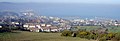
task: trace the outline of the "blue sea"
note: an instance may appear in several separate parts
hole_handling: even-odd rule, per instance
[[[36,14],[40,15],[49,16],[61,17],[72,16],[76,16],[84,18],[100,17],[105,17],[109,18],[120,19],[120,4],[91,4],[77,3],[7,3],[1,2],[0,5],[0,11],[5,10],[9,10],[18,12],[28,10],[33,10]]]

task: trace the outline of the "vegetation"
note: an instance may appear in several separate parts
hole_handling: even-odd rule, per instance
[[[117,33],[113,39],[111,40],[114,41],[120,41],[120,33]]]
[[[85,31],[80,31],[77,33],[77,37],[83,38],[87,38],[90,33]]]
[[[73,36],[73,33],[75,37],[75,34],[77,38],[78,37],[90,40],[92,39],[92,40],[105,41],[109,40],[113,41],[111,40],[116,41],[120,41],[120,33],[119,32],[115,33],[111,33],[107,31],[110,29],[108,29],[103,32],[90,31],[89,31],[85,29],[80,29],[77,31],[73,30],[68,32],[69,31],[64,31],[61,33],[65,35],[62,36],[66,35],[67,36],[66,34],[70,35],[68,36]],[[98,29],[97,31],[99,31]],[[78,29],[78,28],[77,27],[77,29]]]
[[[95,28],[95,26],[90,26],[90,27],[94,27],[89,29],[88,30],[89,27],[86,27],[84,30],[83,27],[78,27],[74,28],[74,30],[70,31],[72,30],[65,30],[61,33],[43,33],[45,32],[42,33],[28,32],[23,31],[11,32],[11,29],[9,27],[5,27],[1,29],[0,28],[0,32],[4,32],[2,33],[0,33],[0,41],[97,41],[95,40],[100,41],[109,41],[107,40],[114,41],[120,41],[120,33],[118,32],[114,32],[114,34],[111,30],[110,32],[110,29],[113,30],[110,28],[107,29],[109,30],[104,30],[109,33],[101,32],[103,33],[97,32],[95,32],[97,31],[92,29]],[[112,29],[115,30],[115,29],[116,28]],[[78,30],[75,30],[76,28]],[[117,28],[116,30],[118,30]],[[63,37],[64,36],[66,37]]]
[[[62,36],[72,36],[72,32],[68,30],[64,30],[61,35]]]
[[[106,38],[107,37],[103,37],[98,40],[100,41],[107,41]]]
[[[65,37],[61,36],[60,37],[61,33],[37,33],[33,32],[19,31],[15,31],[17,32],[9,33],[0,33],[0,41],[94,41],[96,40],[92,40],[82,39],[78,37]]]
[[[91,39],[96,40],[98,36],[97,34],[90,34],[88,37],[88,39]]]
[[[3,28],[0,28],[0,33],[5,32],[11,32],[12,31],[9,27],[3,26]]]
[[[86,31],[89,31],[94,30],[100,28],[100,26],[77,26],[78,29],[86,29]],[[120,32],[120,26],[109,26],[108,28],[107,26],[108,32],[109,32],[112,33],[110,32],[115,33]]]
[[[80,29],[86,29],[86,31],[89,31],[100,28],[100,26],[77,26],[79,30]]]

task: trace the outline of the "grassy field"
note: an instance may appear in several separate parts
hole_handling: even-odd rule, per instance
[[[79,30],[80,29],[86,29],[88,31],[94,30],[100,28],[100,26],[77,26]]]
[[[67,37],[61,36],[61,33],[37,33],[33,32],[21,31],[16,31],[12,33],[0,33],[0,41],[95,41],[97,40],[92,40],[82,39],[78,37]],[[97,26],[80,26],[79,29],[85,29],[89,31],[90,30],[96,29],[99,27]],[[109,32],[120,32],[120,27],[113,27],[115,26],[108,28],[109,30]]]
[[[16,31],[18,32],[10,33],[0,33],[0,41],[94,41],[96,40],[92,40],[82,39],[78,37],[64,37],[59,35],[62,33],[38,33],[32,32],[20,31]]]
[[[94,30],[100,28],[100,26],[78,26],[79,29],[86,29],[87,31]],[[118,26],[113,26],[109,27],[106,28],[108,28],[108,32],[116,33],[119,32],[120,34],[120,26],[116,27]]]
[[[118,26],[110,26],[112,27],[108,28],[108,31],[114,33],[118,33],[119,32],[120,34],[120,26],[116,27]]]

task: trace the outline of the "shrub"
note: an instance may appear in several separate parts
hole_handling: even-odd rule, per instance
[[[91,33],[88,37],[88,39],[92,39],[96,40],[98,37],[98,35],[92,34]]]
[[[72,36],[72,32],[68,30],[64,30],[61,35],[62,36]]]
[[[120,41],[115,38],[112,38],[111,41]]]
[[[107,41],[106,38],[107,37],[103,37],[98,40],[100,41]]]
[[[87,35],[81,38],[89,39],[90,40],[91,39],[90,35]]]
[[[120,33],[119,33],[117,34],[116,34],[114,38],[113,37],[112,41],[120,41]]]
[[[84,30],[80,31],[77,31],[73,32],[68,30],[64,30],[62,33],[62,36],[70,36],[83,38],[88,39],[92,39],[102,41],[112,40],[113,41],[120,41],[120,33],[116,33],[118,34],[114,33],[104,33],[100,34],[92,32],[82,31]]]
[[[84,38],[88,38],[88,37],[90,33],[85,31],[81,31],[77,33],[77,37]]]
[[[106,38],[107,36],[107,40],[111,40],[114,36],[115,38],[115,34],[111,33],[107,34]]]
[[[107,37],[107,34],[99,34],[99,38],[106,37]]]
[[[76,31],[75,33],[74,31],[72,34],[72,37],[76,37],[77,35]]]

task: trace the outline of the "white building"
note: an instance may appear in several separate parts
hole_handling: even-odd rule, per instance
[[[1,29],[3,27],[1,26],[0,26]]]
[[[30,30],[32,32],[38,32],[40,31],[45,32],[43,31],[48,32],[52,32],[50,31],[55,32],[59,31],[58,30],[58,27],[50,25],[51,24],[38,24],[26,23],[28,24],[24,24],[23,27],[27,29],[25,30]]]

